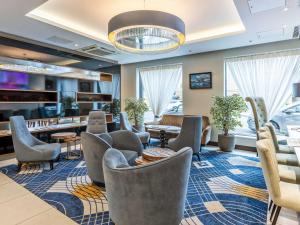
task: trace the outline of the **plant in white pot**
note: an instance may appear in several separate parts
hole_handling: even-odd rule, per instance
[[[229,96],[222,97],[218,96],[214,97],[214,102],[210,112],[211,112],[214,122],[215,126],[220,129],[221,129],[223,133],[218,135],[218,145],[222,151],[232,151],[235,146],[235,136],[229,133],[230,131],[235,129],[237,126],[241,126],[240,117],[241,117],[241,113],[247,111],[247,106],[244,100],[241,96],[237,95],[233,95]]]
[[[144,113],[148,111],[149,111],[149,109],[144,99],[143,99],[130,98],[125,100],[125,111],[127,112],[129,120],[131,120],[134,124],[134,128],[141,131],[143,130],[144,117]]]

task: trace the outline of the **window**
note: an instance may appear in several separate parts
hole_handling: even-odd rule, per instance
[[[269,53],[229,59],[225,60],[226,84],[226,95],[239,94],[243,97],[252,96],[264,97],[269,118],[279,133],[280,132],[286,134],[288,124],[300,124],[300,120],[296,117],[297,111],[300,106],[300,102],[294,101],[292,104],[292,83],[299,82],[300,68],[300,55],[298,51],[284,51],[286,52]],[[251,108],[247,112],[242,114],[242,122],[243,126],[235,131],[241,135],[254,136],[255,134],[255,127]]]
[[[174,65],[163,65],[151,67],[141,68],[138,70],[139,84],[139,89],[140,97],[145,99],[150,109],[150,111],[145,114],[145,121],[153,121],[154,117],[158,117],[165,113],[172,114],[182,114],[182,64],[176,64]]]

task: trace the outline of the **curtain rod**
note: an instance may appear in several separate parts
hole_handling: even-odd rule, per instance
[[[163,64],[148,66],[141,66],[137,67],[137,69],[146,68],[158,67],[163,66],[171,66],[175,65],[173,66],[178,65],[183,65],[183,63],[173,63],[171,64]]]
[[[234,56],[230,57],[226,57],[224,58],[225,60],[230,59],[240,58],[247,57],[255,56],[264,55],[270,54],[281,53],[292,51],[300,51],[300,48],[295,48],[297,49],[292,49],[278,50],[272,51],[261,53],[255,53],[246,55]],[[300,52],[299,53],[300,55]]]

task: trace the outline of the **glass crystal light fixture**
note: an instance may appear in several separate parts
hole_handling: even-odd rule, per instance
[[[115,47],[120,50],[131,53],[146,54],[161,53],[174,50],[184,43],[185,39],[185,24],[179,17],[165,12],[149,10],[139,10],[137,11],[133,11],[122,13],[114,17],[109,21],[108,28],[108,37]]]

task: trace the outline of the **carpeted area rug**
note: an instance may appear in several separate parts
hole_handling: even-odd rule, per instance
[[[202,153],[202,164],[194,159],[191,170],[189,181],[184,218],[181,225],[199,225],[203,224],[207,225],[224,224],[240,225],[251,224],[265,224],[267,215],[267,201],[268,197],[261,168],[260,170],[258,159],[250,157],[214,151],[207,151]],[[113,225],[109,217],[108,206],[104,189],[91,184],[90,180],[87,175],[84,159],[72,160],[61,159],[56,165],[53,171],[49,170],[48,165],[24,165],[21,172],[17,173],[17,165],[12,165],[0,168],[1,172],[7,175],[39,197],[78,223],[84,225]]]

